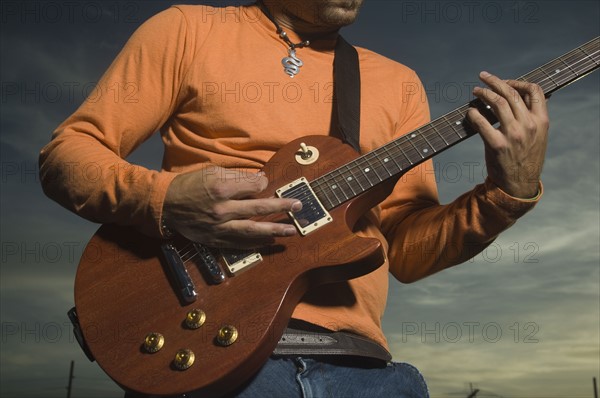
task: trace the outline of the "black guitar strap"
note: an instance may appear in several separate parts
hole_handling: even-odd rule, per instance
[[[335,98],[333,114],[334,128],[337,127],[337,131],[344,142],[350,145],[360,153],[360,116],[361,84],[358,53],[355,48],[351,45],[339,35],[335,49],[334,66],[334,96]]]

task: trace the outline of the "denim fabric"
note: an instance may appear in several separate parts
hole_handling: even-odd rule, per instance
[[[429,398],[427,387],[424,379],[417,369],[408,363],[391,363],[379,367],[373,366],[355,366],[352,361],[323,360],[315,358],[291,357],[271,357],[254,378],[234,392],[227,395],[226,398],[375,398],[379,397],[386,398],[390,397],[399,398]],[[185,394],[184,398],[201,398],[200,394]],[[138,397],[135,395],[126,395],[126,398]]]
[[[283,357],[270,359],[253,380],[252,380],[239,391],[228,396],[238,398],[272,397],[277,398],[359,398],[391,397],[402,398],[428,398],[429,394],[424,379],[417,369],[408,363],[390,363],[384,367],[360,367],[352,366],[351,362],[341,363],[334,363],[313,358],[291,357]]]

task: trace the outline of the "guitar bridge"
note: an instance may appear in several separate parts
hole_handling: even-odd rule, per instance
[[[332,222],[332,218],[325,208],[321,203],[305,178],[303,177],[277,190],[276,193],[281,198],[291,198],[299,200],[302,204],[302,209],[298,212],[288,212],[289,215],[302,235],[306,235],[323,226],[328,223]]]

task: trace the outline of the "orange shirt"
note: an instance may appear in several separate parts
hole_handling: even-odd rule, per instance
[[[135,226],[147,235],[158,236],[163,201],[169,184],[177,173],[193,170],[208,164],[258,171],[277,150],[291,140],[307,135],[328,135],[330,130],[333,88],[333,41],[316,41],[309,47],[297,51],[305,65],[294,79],[284,74],[280,61],[287,53],[287,46],[278,36],[273,25],[255,5],[220,9],[202,6],[176,6],[156,15],[138,29],[103,76],[96,89],[77,111],[57,128],[50,143],[42,151],[40,157],[41,178],[46,193],[67,208],[92,221]],[[485,248],[502,231],[511,225],[536,202],[513,199],[487,181],[448,205],[439,206],[432,164],[427,161],[402,178],[392,195],[360,222],[360,233],[381,238],[387,250],[388,261],[376,271],[340,286],[327,286],[311,292],[311,301],[298,304],[294,317],[336,330],[351,330],[387,345],[380,325],[386,303],[389,271],[402,282],[410,282],[466,260]],[[362,96],[360,145],[364,154],[428,122],[429,114],[425,95],[417,75],[407,67],[365,49],[359,48]],[[162,171],[154,171],[131,165],[124,159],[140,144],[160,128],[165,148]],[[288,32],[293,42],[301,41],[293,32]]]

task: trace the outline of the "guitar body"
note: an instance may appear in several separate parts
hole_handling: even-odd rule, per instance
[[[367,195],[360,195],[329,211],[333,221],[308,234],[276,239],[274,246],[260,249],[263,261],[234,275],[230,275],[220,284],[210,284],[196,266],[186,266],[197,292],[197,300],[190,304],[183,303],[176,293],[161,256],[160,241],[146,237],[130,228],[107,225],[102,226],[87,245],[78,268],[75,285],[75,300],[80,326],[87,344],[96,361],[109,376],[125,389],[152,395],[172,395],[199,390],[206,396],[220,395],[238,386],[252,376],[272,353],[298,302],[312,286],[346,280],[371,272],[383,263],[385,256],[378,239],[356,237],[351,228],[359,217],[386,197],[393,186],[395,179],[381,184]],[[261,197],[272,197],[276,190],[301,177],[310,181],[356,158],[357,154],[352,148],[331,137],[311,136],[294,141],[277,152],[264,168],[270,184]],[[179,370],[172,364],[177,350],[185,348],[192,350],[195,356],[194,364],[185,370]],[[237,341],[228,346],[217,345],[216,336],[223,325],[233,325],[238,331]],[[296,161],[301,142],[320,151],[318,160],[305,166]],[[197,329],[187,328],[184,321],[189,310],[202,309],[206,315],[205,323]],[[164,345],[158,352],[148,353],[144,348],[144,339],[150,333],[160,333],[164,338]],[[281,215],[270,220],[290,222],[289,215]]]
[[[274,245],[256,249],[252,256],[261,260],[240,270],[228,263],[229,271],[214,274],[209,261],[201,271],[194,263],[172,267],[164,260],[164,242],[144,237],[132,229],[108,225],[102,226],[86,247],[77,272],[75,287],[75,300],[80,328],[92,354],[106,373],[125,389],[153,395],[173,395],[197,390],[207,397],[226,393],[250,378],[267,359],[275,347],[297,304],[310,288],[317,285],[342,281],[367,274],[383,264],[385,255],[378,239],[357,237],[351,230],[359,217],[385,199],[400,176],[417,165],[475,134],[465,117],[470,108],[477,107],[492,124],[498,120],[480,100],[474,100],[424,126],[360,157],[352,148],[331,137],[311,136],[291,142],[276,153],[263,169],[269,179],[269,186],[260,197],[282,196],[308,199],[299,216],[278,215],[264,219],[279,222],[295,222],[301,235],[276,239]],[[596,38],[518,79],[540,84],[546,96],[600,67],[600,38]],[[179,370],[174,357],[179,349],[190,349],[196,360],[185,370]],[[203,326],[194,329],[185,322],[188,312],[195,309],[202,310],[206,317]],[[161,349],[151,354],[144,342],[149,333],[160,333],[165,340]],[[235,328],[237,339],[226,346],[216,338],[224,325],[229,325],[227,336]],[[194,289],[181,289],[192,284]]]

